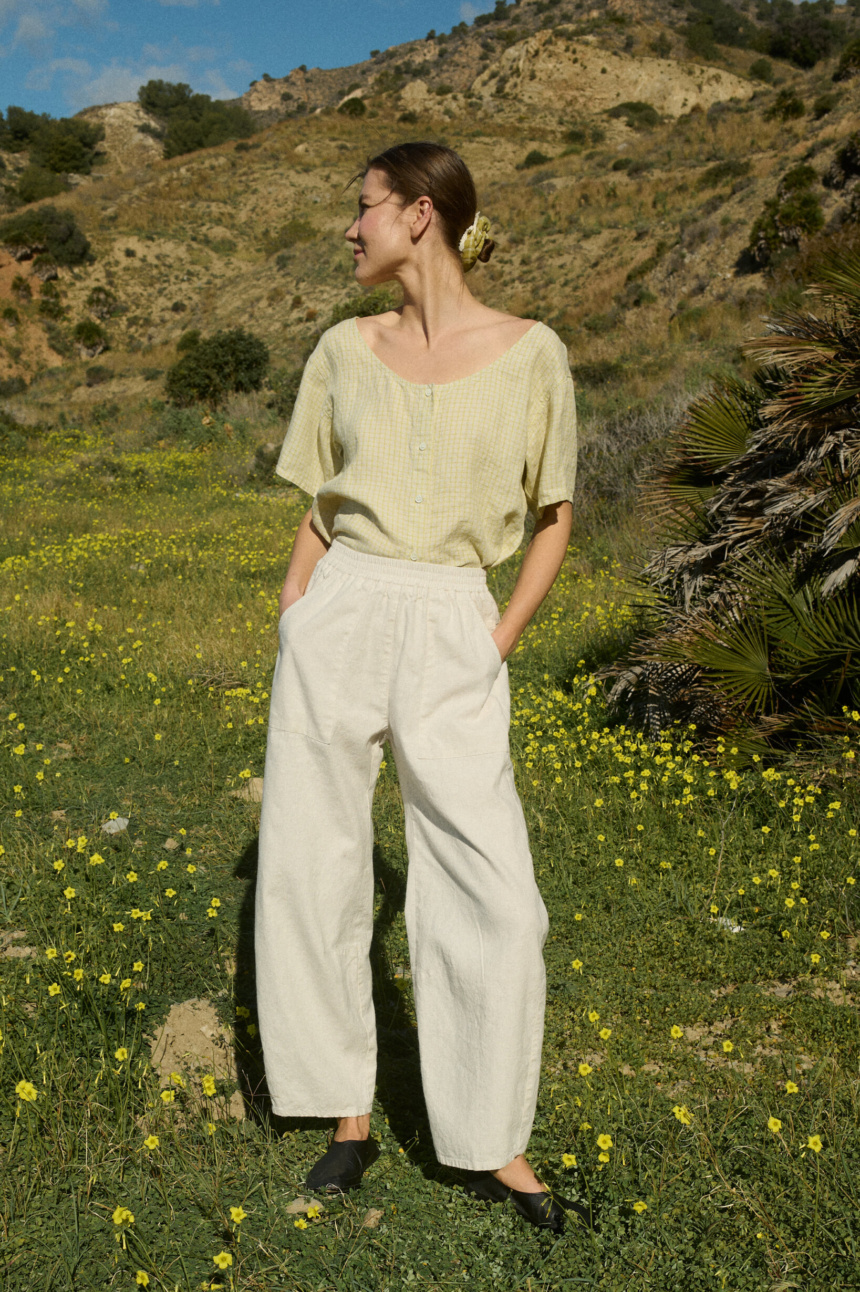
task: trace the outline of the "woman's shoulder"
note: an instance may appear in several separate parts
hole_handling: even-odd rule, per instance
[[[551,385],[561,380],[569,380],[571,376],[568,349],[565,343],[553,329],[541,320],[536,320],[525,334],[533,342],[533,372],[535,377]]]

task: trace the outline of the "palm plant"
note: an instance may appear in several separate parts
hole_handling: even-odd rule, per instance
[[[665,462],[646,492],[646,504],[664,528],[664,544],[642,570],[644,629],[628,658],[607,671],[614,682],[609,698],[653,734],[678,719],[772,743],[848,730],[860,699],[860,254],[842,251],[826,260],[810,293],[825,307],[819,312],[787,312],[769,321],[767,334],[744,347],[759,363],[751,379],[728,381],[690,406]]]

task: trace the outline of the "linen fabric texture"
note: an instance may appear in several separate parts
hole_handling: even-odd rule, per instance
[[[394,756],[404,804],[409,864],[405,908],[418,1026],[422,1080],[436,1155],[447,1166],[477,1170],[499,1169],[527,1148],[537,1096],[544,1020],[546,911],[538,891],[508,749],[509,707],[507,672],[491,635],[499,616],[482,570],[382,557],[351,550],[339,537],[316,566],[305,594],[279,619],[280,649],[273,682],[261,822],[255,922],[259,1024],[273,1109],[280,1116],[358,1117],[372,1108],[376,1070],[376,1038],[369,953],[373,926],[372,797],[386,740]]]
[[[276,472],[313,496],[313,522],[327,540],[370,555],[452,566],[490,568],[504,561],[521,543],[527,510],[537,518],[548,504],[573,499],[577,448],[575,398],[566,349],[556,333],[537,321],[501,356],[471,376],[443,383],[415,383],[397,375],[371,350],[353,317],[326,330],[307,362]]]

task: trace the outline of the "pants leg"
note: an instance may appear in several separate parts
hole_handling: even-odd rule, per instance
[[[371,800],[382,753],[384,730],[385,605],[362,598],[321,563],[306,596],[283,615],[280,627],[281,647],[273,683],[261,819],[255,921],[258,1016],[273,1110],[280,1115],[324,1117],[362,1115],[372,1108],[376,1069],[376,1040],[369,957],[373,903]],[[360,649],[366,638],[376,643],[374,652]]]
[[[479,1170],[499,1168],[527,1149],[537,1097],[544,1023],[545,973],[542,955],[548,919],[534,877],[526,829],[508,750],[509,702],[507,674],[489,633],[498,614],[488,593],[457,595],[446,591],[443,597],[430,595],[412,629],[416,656],[421,654],[417,639],[426,631],[420,680],[408,666],[391,690],[391,736],[404,800],[409,861],[406,912],[419,1033],[423,1085],[437,1157],[450,1166]]]

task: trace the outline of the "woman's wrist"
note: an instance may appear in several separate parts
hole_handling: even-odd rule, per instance
[[[493,640],[504,662],[514,651],[519,640],[521,633],[512,629],[510,625],[506,625],[503,618],[492,632]]]

